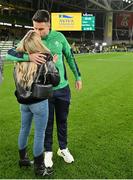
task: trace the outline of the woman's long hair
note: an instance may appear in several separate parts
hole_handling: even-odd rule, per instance
[[[17,48],[15,49],[19,52],[27,52],[28,54],[37,53],[35,52],[46,53],[50,53],[50,50],[42,44],[41,38],[40,37],[34,30],[30,30],[24,37],[20,42]],[[19,83],[19,85],[25,89],[28,88],[30,88],[36,76],[37,70],[37,64],[36,64],[33,62],[20,62],[16,63],[16,75],[17,83]]]

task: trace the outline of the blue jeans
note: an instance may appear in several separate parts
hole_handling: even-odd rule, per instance
[[[45,130],[47,125],[48,117],[48,100],[45,100],[40,102],[28,105],[24,104],[22,104],[20,105],[21,113],[21,127],[19,136],[18,141],[19,150],[21,150],[25,148],[27,146],[28,138],[30,132],[32,120],[33,117],[35,126],[34,138],[34,142],[33,151],[34,157],[36,157],[42,154],[44,150],[44,146]]]

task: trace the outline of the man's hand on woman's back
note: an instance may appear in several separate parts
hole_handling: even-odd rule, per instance
[[[38,64],[42,64],[46,62],[45,58],[47,57],[43,54],[41,53],[31,53],[33,54],[29,54],[29,59],[30,61],[35,63]]]

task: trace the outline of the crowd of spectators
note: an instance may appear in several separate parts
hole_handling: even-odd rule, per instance
[[[93,43],[89,42],[73,42],[71,45],[72,48],[74,53],[76,54],[83,53],[87,53],[91,52],[94,47],[93,48]]]
[[[24,28],[22,32],[22,28],[18,28],[16,29],[11,27],[10,29],[6,28],[0,29],[0,41],[13,41],[17,39],[23,39],[21,38],[25,35],[23,34],[26,34],[27,30],[25,29]]]
[[[9,39],[10,33],[8,29],[1,29],[0,32],[0,41],[10,40]]]
[[[132,51],[133,53],[133,44],[120,43],[118,44],[108,45],[105,43],[91,43],[83,42],[79,43],[81,42],[76,43],[78,42],[73,42],[71,45],[72,48],[74,53],[76,54],[85,53],[96,53],[111,52],[123,52]]]
[[[74,41],[73,43],[72,39],[70,43],[74,53],[76,54],[85,53],[94,53],[109,52],[113,52],[118,51],[116,52],[123,51],[133,51],[133,48],[131,44],[129,45],[125,43],[117,44],[109,46],[107,45],[103,45],[103,42],[97,43],[94,42],[90,40],[82,41],[82,43],[79,39],[79,41]],[[20,29],[15,30],[17,31],[10,30],[6,28],[4,29],[0,29],[0,41],[9,41],[7,40],[13,41],[13,46],[17,46],[16,45],[19,41],[23,37],[27,30],[26,29],[23,31]]]

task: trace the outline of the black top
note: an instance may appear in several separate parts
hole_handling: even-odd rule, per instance
[[[42,98],[40,99],[32,97],[33,96],[25,97],[27,96],[27,92],[26,91],[21,88],[23,87],[20,87],[17,83],[16,87],[15,96],[17,97],[17,101],[21,104],[31,104],[43,101],[43,100],[48,99],[48,97],[46,98]],[[39,84],[44,84],[44,68],[41,68],[41,73],[39,79]],[[53,57],[49,54],[45,54],[46,56],[46,58],[45,58],[47,62],[50,61],[54,62],[53,61]],[[38,65],[37,74],[40,68],[40,66],[45,66],[43,65]],[[50,84],[50,82],[47,82],[47,84]],[[19,91],[17,90],[19,87]],[[58,72],[57,69],[56,71]],[[21,91],[21,96],[20,94]],[[15,77],[14,78],[15,80]],[[15,82],[16,84],[16,81]]]

